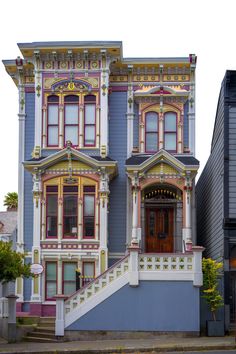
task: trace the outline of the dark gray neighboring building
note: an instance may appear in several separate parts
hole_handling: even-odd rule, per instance
[[[230,325],[234,324],[236,319],[236,212],[236,71],[228,70],[226,73],[221,86],[218,103],[212,140],[211,152],[205,167],[199,179],[196,187],[197,203],[197,227],[198,243],[206,248],[205,252],[205,256],[224,262],[224,272],[221,285],[223,290],[225,306],[224,312],[225,326],[227,331]]]

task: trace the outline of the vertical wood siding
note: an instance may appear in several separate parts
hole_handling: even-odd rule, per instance
[[[206,248],[205,253],[206,257],[211,257],[215,259],[222,260],[224,247],[224,234],[222,226],[224,214],[223,216],[224,190],[223,182],[224,162],[224,91],[222,88],[220,95],[218,105],[212,142],[211,154],[201,175],[196,186],[197,208],[197,228],[198,244],[202,245]]]
[[[236,105],[234,106],[230,106],[229,109],[229,217],[232,218],[236,218]],[[236,88],[235,91],[236,93]]]
[[[127,153],[127,121],[126,117],[127,103],[127,92],[113,92],[109,97],[109,153],[110,157],[118,161],[118,169],[119,175],[110,183],[110,197],[109,220],[109,242],[108,246],[110,252],[124,252],[126,248],[125,246],[126,240],[126,187],[127,179],[125,169],[125,164]]]

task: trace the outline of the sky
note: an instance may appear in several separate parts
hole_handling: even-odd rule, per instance
[[[61,41],[118,40],[123,42],[123,57],[185,57],[192,53],[197,54],[196,85],[196,156],[200,162],[199,176],[209,156],[219,91],[226,69],[236,70],[236,37],[235,22],[236,0],[204,0],[193,1],[189,0],[148,0],[144,1],[136,0],[92,0],[88,1],[72,0],[67,2],[60,0],[40,1],[24,0],[18,1],[1,1],[0,8],[0,30],[1,36],[0,59],[14,59],[21,54],[16,43],[43,41]],[[0,210],[5,210],[3,203],[4,196],[9,192],[18,191],[18,94],[16,86],[6,72],[1,61],[0,66],[0,204]]]

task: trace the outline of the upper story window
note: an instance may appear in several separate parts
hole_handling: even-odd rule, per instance
[[[79,142],[78,140],[79,134],[79,97],[74,95],[67,95],[69,96],[65,96],[64,103],[64,143],[66,146],[66,141],[71,141],[73,146],[77,146]]]
[[[59,97],[55,95],[52,95],[48,97],[48,115],[47,138],[48,136],[47,145],[50,146],[58,146],[59,140]]]
[[[166,112],[164,115],[164,148],[169,151],[176,152],[177,148],[177,117],[176,113],[172,112]]]
[[[93,186],[84,186],[83,191],[83,204],[84,208],[83,217],[83,226],[84,224],[83,236],[86,238],[94,238],[95,234],[95,187]]]
[[[158,125],[158,114],[155,112],[147,112],[145,116],[145,151],[148,152],[156,152],[158,149],[158,130],[159,132]]]
[[[87,95],[84,100],[85,102],[84,124],[84,146],[95,146],[95,142],[96,122],[96,97],[92,95]]]

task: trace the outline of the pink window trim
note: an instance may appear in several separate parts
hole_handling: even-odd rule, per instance
[[[85,106],[88,105],[94,105],[95,107],[95,114],[94,121],[95,123],[93,124],[86,124],[86,109],[84,110],[84,147],[94,147],[96,146],[96,103],[95,103],[91,101],[91,103],[86,101]],[[86,129],[85,128],[88,126],[94,127],[94,144],[85,144],[86,139],[85,134]]]
[[[159,145],[159,114],[157,112],[153,111],[149,111],[145,113],[145,152],[148,153],[154,153],[158,151]],[[157,117],[157,130],[155,131],[151,131],[147,132],[146,129],[146,117],[148,113],[155,113]],[[156,133],[157,135],[157,150],[154,151],[154,150],[151,151],[147,150],[146,145],[147,139],[147,135],[151,133],[151,134]]]
[[[65,135],[66,127],[78,127],[78,133],[77,140],[78,138],[78,143],[77,145],[73,145],[73,141],[72,144],[72,146],[77,146],[79,145],[79,103],[77,102],[65,102],[64,105],[64,146],[66,146],[66,140]],[[66,108],[65,110],[66,105],[75,105],[77,104],[78,106],[78,123],[76,124],[66,124]]]
[[[59,104],[58,102],[52,103],[54,102],[51,102],[47,104],[47,146],[50,147],[58,147],[59,145]],[[58,107],[58,115],[57,124],[48,124],[49,118],[48,120],[49,110],[49,106],[51,105],[57,105]],[[50,127],[57,127],[58,129],[58,144],[56,145],[50,145],[48,139],[49,135],[48,132]]]
[[[165,138],[166,134],[173,135],[175,134],[176,136],[176,149],[174,150],[167,150],[165,151],[172,152],[177,152],[177,113],[173,111],[167,111],[169,112],[165,112],[164,115],[164,140],[163,138],[164,142],[164,149],[165,147]],[[165,118],[166,114],[169,114],[167,113],[171,113],[175,114],[176,118],[176,127],[175,131],[169,131],[167,130],[166,132],[165,127]]]
[[[84,193],[83,194],[83,239],[95,239],[95,192],[86,192]],[[92,236],[85,236],[85,223],[84,221],[86,217],[84,213],[85,201],[85,196],[87,196],[88,195],[93,196],[94,198],[94,211],[93,215],[94,219],[94,235]]]
[[[48,216],[51,216],[49,215],[48,214],[48,196],[55,195],[57,196],[57,202],[58,200],[58,192],[46,192],[46,239],[57,239],[58,237],[58,209],[57,207],[57,212],[56,216],[57,220],[56,226],[57,224],[57,235],[53,236],[48,236],[47,233],[48,220]]]

